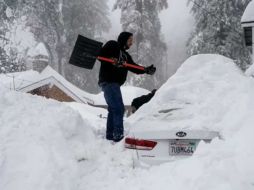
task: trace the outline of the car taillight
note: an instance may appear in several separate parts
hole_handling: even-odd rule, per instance
[[[125,138],[125,147],[131,149],[147,150],[151,150],[156,146],[157,142],[148,140],[137,139],[133,138]]]

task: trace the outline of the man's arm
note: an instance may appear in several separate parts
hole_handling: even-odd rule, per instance
[[[128,63],[142,68],[142,69],[137,68],[133,68],[129,67],[126,69],[136,74],[146,74],[144,73],[151,75],[153,75],[155,73],[156,69],[153,65],[146,67],[141,66],[135,63],[130,55],[127,53],[128,60],[127,58]]]

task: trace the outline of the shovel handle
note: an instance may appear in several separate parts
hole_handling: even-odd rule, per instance
[[[133,68],[138,69],[143,71],[146,69],[142,66],[130,64],[125,62],[122,66],[125,67]],[[115,64],[114,60],[113,60],[109,58],[98,56],[97,59],[101,61],[105,61],[110,63]]]

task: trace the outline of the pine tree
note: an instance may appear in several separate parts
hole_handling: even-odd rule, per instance
[[[117,0],[115,5],[115,9],[121,9],[121,22],[123,30],[132,32],[134,35],[134,48],[132,48],[131,53],[135,61],[139,64],[146,66],[153,64],[157,67],[157,72],[153,77],[144,75],[140,76],[132,75],[129,80],[129,83],[149,89],[153,88],[158,87],[165,81],[165,77],[163,74],[163,70],[165,69],[166,45],[161,39],[161,26],[158,14],[162,9],[167,8],[168,5],[166,0]]]
[[[17,46],[16,42],[11,41],[11,36],[16,35],[16,28],[21,25],[21,20],[20,16],[21,16],[19,9],[18,10],[19,1],[9,1],[5,0],[0,2],[0,46],[1,44],[0,51],[0,73],[5,73],[21,71],[26,69],[24,59],[26,51],[27,50],[19,50],[22,48],[17,48]]]
[[[66,42],[68,46],[68,54],[70,55],[78,34],[81,34],[89,38],[99,40],[100,42],[101,38],[102,32],[108,31],[110,26],[110,22],[107,16],[109,12],[107,4],[107,0],[95,1],[97,0],[75,0],[71,1],[65,0],[63,2],[62,15],[63,13],[63,20],[65,24],[65,28],[69,30],[65,30]],[[75,67],[71,65],[66,65],[66,69],[65,74],[66,78],[74,83],[80,87],[89,91],[90,92],[98,92],[98,82],[99,64],[95,64],[94,70],[88,70]]]
[[[194,31],[188,43],[188,54],[193,55],[203,53],[215,53],[223,55],[233,59],[237,64],[240,68],[245,69],[250,63],[250,59],[248,51],[244,45],[243,38],[243,33],[240,20],[245,9],[250,0],[234,0],[230,1],[224,0],[192,0],[193,4],[191,10],[193,14],[196,21],[196,26]]]

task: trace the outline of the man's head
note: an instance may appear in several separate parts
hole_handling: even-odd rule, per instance
[[[120,47],[121,49],[125,49],[126,50],[130,48],[133,43],[133,34],[129,32],[121,32],[119,36],[118,35],[118,40],[117,40],[120,45]]]

